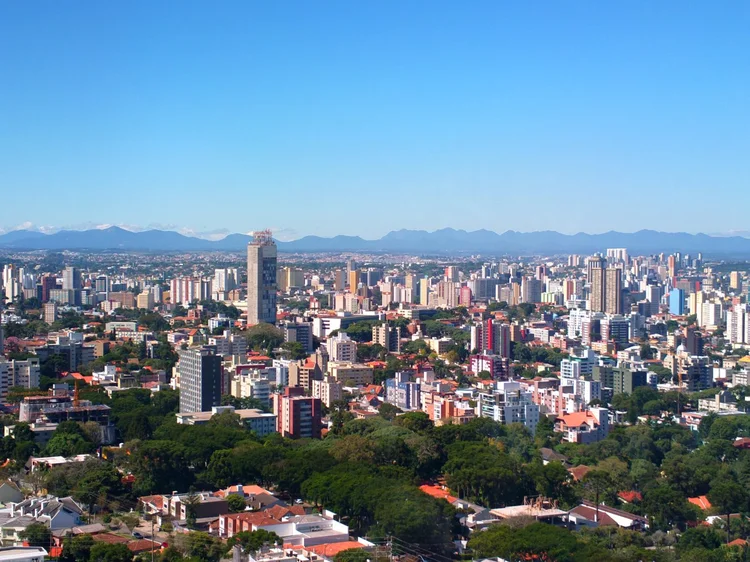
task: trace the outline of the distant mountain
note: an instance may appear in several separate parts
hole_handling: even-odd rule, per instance
[[[732,257],[750,257],[750,238],[709,236],[704,234],[670,233],[645,230],[632,233],[608,232],[600,234],[581,234],[567,235],[552,231],[526,232],[507,231],[501,234],[487,230],[467,231],[447,228],[430,232],[422,230],[395,230],[376,240],[366,240],[357,236],[337,236],[330,238],[307,236],[293,241],[277,242],[280,252],[378,252],[432,254],[450,254],[475,253],[498,255],[516,255],[576,253],[587,254],[603,251],[607,248],[625,247],[632,254],[648,254],[662,252],[677,252]],[[131,232],[118,227],[80,231],[62,231],[48,235],[33,231],[14,231],[0,235],[0,249],[35,250],[147,251],[152,252],[208,251],[243,251],[252,237],[242,234],[232,234],[218,241],[213,241],[187,236],[171,231],[152,230],[140,232]]]

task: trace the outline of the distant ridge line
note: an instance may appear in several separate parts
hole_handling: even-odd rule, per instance
[[[469,231],[444,228],[433,232],[403,229],[390,232],[377,240],[367,240],[360,237],[339,235],[332,237],[308,236],[292,241],[276,241],[281,252],[339,252],[410,253],[427,255],[476,253],[496,255],[543,255],[603,252],[606,248],[625,247],[632,254],[651,254],[663,252],[677,252],[732,257],[750,257],[750,239],[738,236],[724,237],[701,234],[673,233],[644,230],[632,233],[610,232],[595,234],[580,233],[569,235],[553,231],[521,232],[510,230],[501,234],[488,230]],[[199,251],[243,251],[252,237],[244,234],[231,234],[220,240],[213,241],[184,235],[173,231],[153,230],[133,232],[115,226],[104,229],[64,230],[51,234],[25,230],[17,230],[0,235],[0,250],[107,250],[162,252]]]

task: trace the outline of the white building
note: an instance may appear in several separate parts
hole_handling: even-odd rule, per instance
[[[356,362],[357,358],[357,345],[345,332],[339,332],[336,336],[327,340],[326,346],[329,356],[329,360],[332,362]]]
[[[532,393],[523,391],[519,382],[511,381],[502,381],[497,383],[492,391],[479,393],[476,408],[476,415],[480,417],[487,417],[502,424],[522,423],[534,436],[539,419],[540,407],[532,401]]]

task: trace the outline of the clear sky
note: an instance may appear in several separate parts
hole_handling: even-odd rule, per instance
[[[0,2],[0,225],[86,226],[95,224],[170,225],[205,233],[274,227],[281,236],[354,234],[373,238],[399,228],[588,231],[655,229],[710,232],[749,231],[750,179],[750,1],[732,1],[426,1],[120,1],[53,1]]]

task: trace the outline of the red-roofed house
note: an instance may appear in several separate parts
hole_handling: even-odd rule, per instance
[[[593,408],[590,410],[566,414],[557,417],[555,421],[555,430],[559,432],[563,433],[563,440],[573,443],[589,444],[597,442],[605,438],[609,432],[609,411],[605,408]]]
[[[642,501],[642,494],[637,491],[620,491],[617,495],[623,502],[628,503],[633,503],[636,501]]]
[[[705,495],[701,496],[689,498],[687,499],[691,504],[695,505],[701,509],[705,511],[711,509],[712,505],[708,499]]]
[[[419,487],[423,492],[435,498],[439,499],[443,499],[451,503],[457,500],[457,498],[450,495],[449,491],[445,488],[441,486],[425,484]]]

